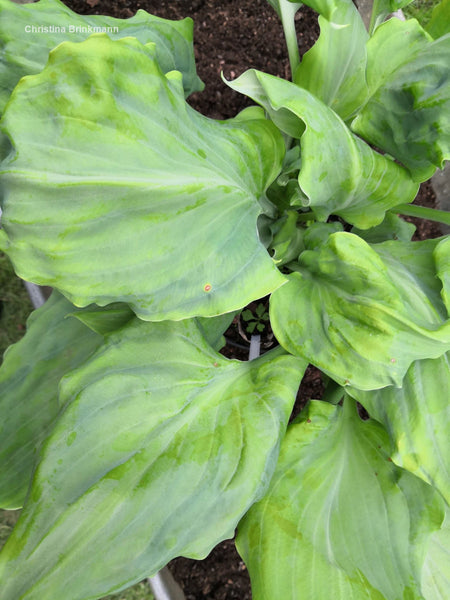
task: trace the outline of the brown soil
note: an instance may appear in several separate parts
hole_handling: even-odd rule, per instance
[[[171,19],[180,19],[188,16],[194,19],[194,40],[198,74],[206,85],[204,92],[194,94],[189,100],[193,107],[207,116],[220,119],[232,117],[250,103],[244,96],[235,93],[221,81],[221,71],[229,79],[233,79],[249,68],[254,68],[286,78],[290,76],[284,37],[277,15],[265,0],[177,0],[63,0],[66,5],[80,14],[105,14],[121,18],[131,17],[140,8],[160,17]],[[225,541],[214,549],[205,561],[194,561],[183,558],[176,559],[169,565],[172,572],[185,591],[187,600],[247,600],[251,598],[250,583],[246,567],[236,552],[233,541]],[[304,5],[297,14],[296,21],[301,55],[310,48],[318,37],[319,29],[315,13]],[[318,370],[310,366],[306,372],[299,393],[295,409],[297,414],[310,398],[320,398],[323,393],[322,377]],[[224,354],[244,360],[249,355],[236,323],[227,332],[230,342]],[[416,239],[424,239],[441,235],[439,227],[431,222],[408,219],[420,225]],[[428,206],[434,206],[435,199],[429,184],[424,184],[416,202]]]
[[[222,71],[227,79],[233,79],[249,68],[256,68],[272,74],[289,77],[289,68],[282,27],[275,12],[265,0],[223,0],[219,3],[212,0],[106,0],[63,0],[66,5],[80,14],[106,14],[122,18],[129,18],[140,8],[156,16],[174,20],[190,17],[194,20],[194,37],[197,72],[206,85],[204,92],[193,94],[190,99],[191,105],[204,115],[219,119],[233,117],[251,102],[247,98],[234,92],[222,82],[220,75]],[[317,38],[319,30],[315,13],[304,5],[297,15],[297,21],[301,54],[309,49]]]
[[[413,240],[422,240],[440,237],[442,234],[441,225],[436,222],[421,219],[413,217],[405,217],[405,220],[415,224],[416,228],[417,228]],[[430,182],[428,181],[421,184],[418,196],[416,198],[413,204],[415,204],[430,208],[436,208],[436,197]]]

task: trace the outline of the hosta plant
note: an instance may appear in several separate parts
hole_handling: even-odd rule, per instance
[[[319,13],[320,37],[311,50],[299,58],[293,21],[300,3],[270,0],[284,27],[292,73],[291,82],[252,69],[227,84],[257,103],[229,120],[211,120],[192,109],[185,98],[202,87],[194,68],[191,20],[172,23],[141,12],[128,21],[74,15],[58,0],[44,0],[23,6],[0,0],[1,143],[0,190],[2,213],[1,246],[21,278],[55,288],[50,300],[30,317],[25,337],[6,352],[0,372],[0,505],[24,510],[0,557],[0,600],[89,600],[118,591],[154,573],[176,556],[204,558],[219,541],[233,536],[250,573],[254,600],[444,600],[450,598],[450,459],[449,430],[450,270],[449,237],[411,242],[414,227],[398,216],[412,212],[449,223],[448,214],[411,206],[420,185],[450,158],[449,2],[442,3],[428,33],[414,20],[382,20],[405,1],[377,0],[368,32],[351,0],[310,0],[306,3]],[[218,353],[226,330],[236,313],[270,295],[270,323],[279,345],[250,363],[231,360]],[[299,384],[309,362],[322,371],[326,391],[288,425]],[[24,37],[24,26],[31,23],[49,30]]]

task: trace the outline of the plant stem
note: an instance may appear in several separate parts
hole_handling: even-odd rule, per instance
[[[450,226],[450,212],[414,205],[408,204],[402,204],[390,209],[390,212],[409,216],[418,217],[425,219],[442,223]]]
[[[297,221],[312,221],[316,219],[316,218],[314,214],[311,210],[307,212],[299,212],[297,216]]]
[[[295,22],[294,18],[296,13],[302,4],[303,3],[298,3],[286,2],[286,0],[280,0],[279,4],[280,16],[284,32],[287,47],[292,79],[294,78],[295,71],[300,63],[300,56],[298,46],[297,36],[295,28]]]

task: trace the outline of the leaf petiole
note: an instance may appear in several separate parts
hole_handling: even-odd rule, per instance
[[[316,217],[313,211],[309,210],[311,211],[303,212],[299,212],[297,215],[297,222],[299,221],[303,222],[310,221],[315,221]]]
[[[391,209],[390,213],[391,212],[398,214],[409,216],[418,217],[425,219],[442,223],[450,226],[450,213],[446,211],[414,205],[408,204],[401,204]]]
[[[279,0],[279,14],[283,28],[287,47],[289,60],[291,71],[291,78],[293,78],[296,70],[300,63],[300,57],[294,18],[297,11],[302,5],[302,3],[285,2],[287,0]]]

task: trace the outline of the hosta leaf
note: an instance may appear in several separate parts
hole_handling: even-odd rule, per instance
[[[289,82],[251,69],[227,85],[238,91],[249,96],[265,108],[278,127],[293,137],[301,138],[302,167],[298,179],[300,187],[318,218],[325,221],[331,213],[337,214],[352,224],[365,229],[375,226],[382,221],[387,210],[403,201],[408,202],[413,200],[418,188],[405,169],[375,151],[352,133],[337,114],[308,91]]]
[[[147,323],[136,319],[110,337],[89,362],[63,380],[60,398],[67,406],[44,447],[24,513],[3,552],[0,567],[3,600],[55,598],[75,600],[99,598],[153,573],[175,556],[204,557],[220,540],[233,535],[236,524],[252,503],[264,494],[276,464],[279,447],[306,363],[277,350],[251,362],[230,361],[213,351],[201,334],[194,321]],[[73,577],[82,571],[83,577]]]
[[[346,398],[344,408],[313,400],[290,428],[282,444],[279,461],[267,495],[252,507],[239,526],[237,546],[249,569],[254,600],[272,600],[277,597],[289,600],[386,600],[421,599],[420,586],[422,564],[430,535],[440,527],[443,519],[443,503],[433,489],[389,461],[389,441],[382,427],[373,421],[361,421],[352,402]]]
[[[48,434],[60,408],[57,396],[59,380],[69,371],[84,362],[102,342],[103,338],[91,331],[76,319],[66,316],[75,308],[58,292],[54,292],[44,306],[32,313],[27,324],[27,332],[20,342],[10,347],[6,353],[0,371],[0,408],[2,416],[0,423],[0,507],[5,508],[16,508],[22,505],[28,487],[38,448]]]
[[[450,34],[433,41],[415,20],[401,21],[397,19],[392,19],[378,28],[367,44],[368,57],[367,75],[370,97],[367,103],[352,123],[353,130],[373,144],[389,153],[405,165],[417,181],[423,181],[431,177],[437,167],[442,168],[445,160],[450,158],[450,79],[448,65],[448,57],[450,53]]]
[[[128,323],[135,315],[128,305],[121,303],[113,303],[105,307],[91,306],[84,309],[76,309],[69,315],[77,318],[93,331],[102,335],[106,335],[118,329]]]
[[[82,322],[88,327],[94,331],[103,335],[107,335],[117,330],[129,322],[135,315],[128,305],[121,303],[114,303],[105,307],[91,306],[84,309],[78,309],[71,314]],[[215,317],[205,318],[199,317],[196,320],[205,338],[212,347],[217,351],[221,349],[225,343],[223,334],[232,322],[237,312],[232,312]]]
[[[183,86],[187,95],[204,87],[196,73],[193,46],[193,27],[192,20],[170,21],[153,16],[140,9],[134,17],[125,20],[104,16],[76,14],[58,0],[45,0],[20,6],[9,0],[0,0],[0,114],[2,113],[9,96],[21,77],[38,73],[44,68],[50,51],[63,41],[81,42],[93,33],[104,28],[112,39],[118,39],[129,36],[138,38],[141,43],[156,42],[156,56],[163,73],[176,69],[183,73]]]
[[[300,145],[295,144],[286,152],[282,168],[282,172],[267,190],[267,195],[270,201],[278,208],[278,212],[276,216],[283,214],[285,210],[289,210],[295,203],[300,200],[300,206],[302,199],[298,185],[298,175],[301,168]],[[260,219],[267,216],[263,215]]]
[[[207,318],[198,317],[196,320],[201,332],[212,348],[218,351],[224,346],[226,342],[223,335],[233,321],[234,318],[238,312],[234,312],[232,313],[227,313],[223,315],[218,315],[217,317]]]
[[[404,7],[411,3],[414,0],[374,0],[373,3],[369,29],[371,34],[372,34],[376,27],[382,23],[386,18],[390,14],[400,10]]]
[[[0,244],[10,257],[18,274],[28,280],[57,287],[77,306],[125,301],[142,319],[157,320],[216,315],[238,309],[257,298],[263,297],[285,281],[259,240],[256,225],[265,189],[278,173],[284,153],[283,139],[272,123],[263,118],[214,121],[197,113],[185,102],[178,74],[163,75],[156,62],[153,48],[130,38],[113,42],[101,33],[80,44],[64,43],[51,53],[48,65],[41,74],[21,80],[4,115],[4,127],[16,150],[4,161],[1,176],[4,198]]]
[[[367,59],[366,52],[366,43],[369,37],[357,8],[351,0],[332,3],[332,7],[327,6],[324,14],[319,16],[320,34],[319,38],[313,47],[304,55],[301,63],[295,73],[294,79],[295,83],[308,90],[323,102],[332,108],[342,119],[346,120],[363,104],[368,92],[365,77],[365,71]],[[322,3],[311,0],[307,0],[307,5],[320,12]]]
[[[273,257],[276,262],[280,266],[298,258],[299,254],[304,250],[303,237],[303,230],[297,226],[298,213],[294,210],[286,210],[282,217],[274,223],[272,228],[273,234],[273,239],[270,245],[270,250],[273,251]]]
[[[450,236],[446,236],[437,246],[434,255],[437,267],[437,275],[441,280],[443,285],[441,294],[449,315],[450,317]]]
[[[409,242],[413,236],[416,229],[415,225],[406,221],[399,216],[390,212],[387,212],[382,223],[375,227],[367,230],[361,230],[357,228],[352,228],[352,233],[355,233],[369,243],[378,243],[393,239]]]
[[[442,0],[433,8],[431,20],[426,27],[426,31],[435,39],[450,33],[450,0]]]
[[[450,505],[450,407],[449,403],[450,377],[449,355],[445,355],[437,359],[416,361],[412,364],[405,377],[401,388],[387,387],[381,390],[366,392],[350,390],[351,394],[364,406],[371,416],[383,424],[389,433],[395,452],[392,457],[395,463],[416,475],[439,490]]]
[[[305,357],[342,385],[350,385],[363,390],[377,389],[392,384],[400,386],[408,368],[414,360],[425,358],[437,358],[450,349],[450,325],[440,295],[441,286],[436,274],[433,252],[439,240],[423,242],[388,242],[371,246],[355,235],[343,231],[329,236],[327,243],[313,251],[307,250],[300,256],[298,271],[291,274],[289,283],[275,292],[271,299],[271,324],[277,340],[292,354]]]
[[[424,565],[423,574],[423,592],[426,600],[447,600],[450,593],[450,509],[447,505],[445,520],[440,530],[433,533],[431,537]]]
[[[305,231],[304,235],[305,249],[312,250],[319,249],[322,245],[326,244],[331,234],[343,231],[343,225],[338,221],[324,223],[320,222],[312,223]]]
[[[415,314],[416,319],[422,324],[431,323],[439,324],[447,318],[447,312],[442,299],[442,283],[439,279],[439,267],[438,252],[440,247],[449,247],[450,238],[438,238],[419,242],[400,242],[392,241],[371,245],[371,247],[382,260],[389,270],[392,281],[401,297],[406,310],[411,314]]]

